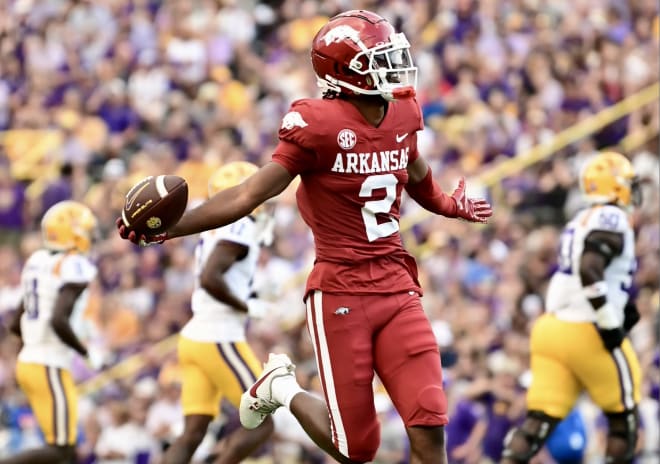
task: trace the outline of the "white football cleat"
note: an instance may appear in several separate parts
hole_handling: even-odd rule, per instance
[[[273,398],[272,383],[275,379],[288,376],[295,377],[294,372],[295,366],[286,354],[276,354],[270,353],[268,360],[264,365],[263,373],[250,388],[242,394],[239,409],[239,414],[241,425],[247,429],[253,429],[259,426],[265,419],[269,415],[279,408],[282,404]]]

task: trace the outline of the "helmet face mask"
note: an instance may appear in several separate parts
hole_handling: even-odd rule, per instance
[[[396,33],[391,25],[383,18],[373,13],[360,10],[354,10],[335,16],[319,31],[314,39],[311,52],[312,62],[319,86],[325,95],[339,94],[352,95],[378,95],[389,101],[394,100],[398,92],[415,89],[417,81],[417,69],[414,65],[410,51],[410,45],[404,33]]]
[[[349,68],[358,74],[367,76],[367,82],[372,81],[374,89],[370,91],[361,89],[357,93],[380,95],[386,98],[393,95],[395,90],[402,87],[411,87],[416,88],[417,80],[417,69],[413,64],[409,48],[410,44],[403,33],[398,33],[390,36],[390,41],[374,47],[365,52],[358,53],[351,61]],[[365,70],[362,64],[365,60],[367,65]]]

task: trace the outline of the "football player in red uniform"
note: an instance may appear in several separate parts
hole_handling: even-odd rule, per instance
[[[421,292],[414,258],[403,248],[399,230],[399,208],[403,189],[426,210],[445,216],[484,224],[493,212],[487,200],[466,198],[463,179],[451,196],[443,193],[432,177],[431,169],[417,151],[417,133],[423,126],[421,111],[415,98],[416,70],[411,58],[409,41],[383,18],[371,12],[355,10],[335,16],[316,34],[310,55],[324,98],[296,100],[282,120],[277,146],[270,162],[241,184],[221,192],[183,216],[179,223],[163,235],[137,237],[118,224],[121,236],[143,245],[220,227],[243,217],[263,202],[281,193],[298,174],[302,180],[297,192],[298,209],[315,236],[316,260],[306,287],[307,322],[325,395],[325,402],[303,391],[294,380],[293,365],[286,355],[272,355],[256,383],[243,396],[240,411],[242,425],[253,429],[269,414],[282,405],[289,409],[314,441],[340,463],[371,462],[379,444],[379,427],[374,406],[372,381],[376,371],[407,427],[412,463],[445,463],[444,434],[447,412],[438,347],[420,301]]]

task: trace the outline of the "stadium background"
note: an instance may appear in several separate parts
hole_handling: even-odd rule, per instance
[[[101,272],[77,323],[107,366],[99,375],[80,359],[73,371],[82,388],[80,462],[146,462],[181,429],[174,335],[189,316],[194,236],[139,250],[116,236],[113,226],[127,188],[147,174],[176,173],[189,180],[191,205],[204,199],[208,174],[221,163],[242,158],[260,164],[268,161],[281,117],[293,99],[318,95],[308,56],[311,38],[328,17],[344,9],[364,7],[387,17],[410,38],[419,72],[418,95],[427,127],[419,136],[421,150],[446,190],[464,172],[474,193],[484,192],[494,201],[495,215],[485,228],[428,216],[406,198],[401,230],[406,244],[418,258],[425,293],[424,302],[441,347],[453,423],[447,431],[451,462],[496,462],[504,433],[522,414],[529,323],[543,310],[542,294],[554,264],[559,226],[581,205],[575,182],[581,162],[599,148],[616,147],[628,154],[645,182],[643,207],[634,213],[639,269],[635,279],[642,320],[631,335],[643,366],[644,463],[658,462],[658,398],[660,371],[658,365],[659,247],[658,84],[659,36],[658,3],[653,0],[502,0],[390,1],[111,0],[10,0],[0,3],[0,318],[4,324],[18,302],[21,263],[40,243],[38,224],[44,210],[69,197],[89,204],[101,221],[102,235],[94,256]],[[296,211],[293,187],[277,198],[275,243],[263,252],[257,282],[261,295],[271,301],[271,315],[250,325],[250,339],[262,359],[272,349],[292,354],[302,385],[319,391],[310,345],[303,325],[302,283],[313,258],[312,237]],[[34,419],[13,379],[17,340],[0,328],[0,457],[40,443]],[[300,463],[325,462],[285,411],[276,413],[277,434],[257,462]],[[383,444],[376,463],[405,462],[405,435],[385,394],[376,395],[383,424]],[[578,410],[587,428],[586,462],[600,462],[603,420],[585,399]],[[236,414],[228,410],[211,432],[236,428]],[[115,446],[127,460],[106,461],[98,457]],[[213,440],[208,441],[198,455],[202,459]],[[546,453],[539,462],[552,462]]]

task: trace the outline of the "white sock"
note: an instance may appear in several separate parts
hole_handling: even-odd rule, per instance
[[[290,408],[290,404],[294,397],[299,393],[306,391],[300,387],[294,375],[287,375],[285,376],[276,378],[271,382],[272,395],[273,399],[280,403],[288,409]]]

